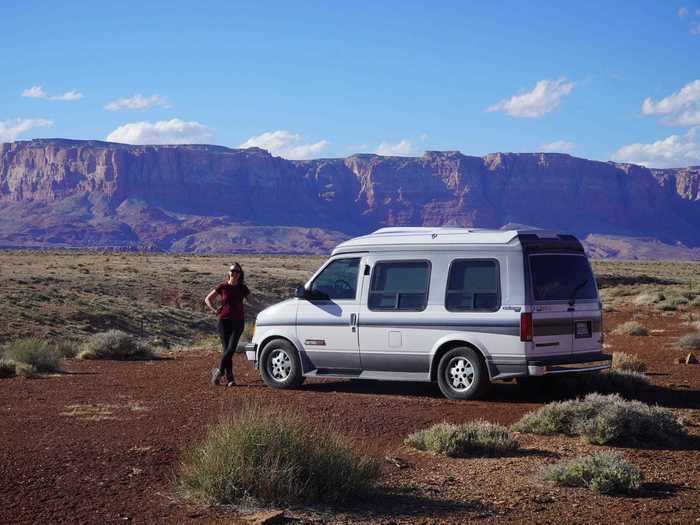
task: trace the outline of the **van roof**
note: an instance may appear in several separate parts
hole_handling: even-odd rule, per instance
[[[559,235],[554,232],[538,229],[514,229],[504,230],[469,228],[443,227],[387,227],[375,231],[370,234],[350,239],[340,244],[333,250],[332,254],[363,251],[372,251],[379,248],[392,247],[414,247],[419,249],[426,246],[477,245],[519,245],[518,236],[525,234],[541,239],[558,239]]]

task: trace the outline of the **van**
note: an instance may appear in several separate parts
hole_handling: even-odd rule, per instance
[[[475,399],[482,395],[491,381],[515,378],[523,383],[555,374],[588,373],[610,368],[611,356],[602,353],[602,311],[595,279],[581,244],[574,236],[537,230],[498,230],[420,227],[416,228],[386,228],[341,243],[308,282],[296,290],[295,297],[273,305],[257,314],[253,340],[246,347],[247,358],[258,368],[265,383],[274,388],[297,387],[308,377],[437,382],[442,393],[449,399]]]

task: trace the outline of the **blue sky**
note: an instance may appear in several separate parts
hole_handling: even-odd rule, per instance
[[[0,4],[2,68],[0,87],[0,141],[47,137],[111,140],[136,143],[207,142],[229,146],[259,145],[287,157],[331,157],[363,152],[420,156],[425,149],[458,150],[474,156],[499,151],[562,151],[593,159],[628,160],[654,166],[700,165],[700,1],[480,2],[199,2],[63,2],[27,0]]]

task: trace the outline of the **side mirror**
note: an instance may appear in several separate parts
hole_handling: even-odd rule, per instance
[[[295,297],[299,299],[306,299],[307,297],[307,292],[304,286],[300,286],[296,288],[295,293]]]

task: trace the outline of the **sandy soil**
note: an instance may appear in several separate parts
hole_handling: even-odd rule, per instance
[[[362,449],[383,459],[384,473],[379,493],[369,500],[356,502],[344,509],[287,509],[287,516],[302,522],[431,523],[493,522],[584,523],[693,523],[700,520],[700,365],[674,365],[674,358],[685,354],[672,345],[679,334],[687,332],[681,321],[646,309],[635,314],[653,333],[648,337],[607,336],[608,349],[636,353],[648,363],[655,388],[649,400],[672,408],[687,420],[695,439],[683,450],[617,449],[645,472],[646,483],[634,497],[605,497],[584,489],[557,488],[536,478],[537,469],[550,461],[604,448],[583,444],[578,438],[518,436],[523,449],[512,457],[489,459],[448,459],[410,450],[401,444],[406,434],[442,420],[458,422],[479,417],[508,425],[548,400],[525,395],[515,384],[498,383],[483,401],[456,402],[443,399],[434,385],[339,381],[309,382],[297,391],[275,391],[266,387],[250,364],[239,354],[235,364],[240,385],[236,388],[212,387],[206,380],[218,354],[204,351],[163,354],[165,359],[147,362],[67,362],[65,373],[38,379],[15,378],[0,381],[0,523],[238,523],[243,516],[239,509],[193,506],[174,497],[173,477],[182,451],[205,433],[207,425],[235,411],[246,402],[279,404],[352,437]],[[607,330],[632,317],[631,311],[606,315]],[[408,466],[401,469],[383,458],[398,457]]]

